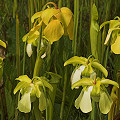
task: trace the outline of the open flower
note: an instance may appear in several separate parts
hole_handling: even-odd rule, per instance
[[[88,78],[82,78],[82,79],[72,85],[72,89],[76,88],[77,87],[82,86],[83,88],[80,94],[76,100],[75,101],[75,106],[78,110],[80,108],[82,112],[87,113],[91,111],[92,111],[91,97],[93,101],[98,102],[99,102],[99,106],[101,113],[106,114],[109,112],[112,104],[112,100],[105,87],[106,85],[111,84],[119,88],[119,87],[118,83],[117,83],[113,81],[108,79],[104,79],[104,78],[102,79],[98,78],[95,80]]]
[[[113,20],[107,21],[101,24],[100,29],[107,24],[109,24],[109,28],[107,36],[104,44],[106,45],[110,42],[109,41],[111,37],[110,45],[111,43],[111,51],[116,54],[120,54],[120,33],[119,35],[120,29],[120,18],[119,17],[115,17],[115,19]]]
[[[84,65],[85,66],[84,70],[79,74],[82,74],[82,76],[90,77],[91,73],[95,72],[95,69],[97,69],[101,71],[104,75],[106,78],[108,74],[108,73],[106,69],[101,65],[97,59],[95,59],[91,56],[88,57],[88,59],[84,57],[81,57],[75,56],[67,60],[64,64],[64,66],[71,64],[73,64],[73,66],[79,66]]]
[[[91,77],[89,78],[94,79],[96,75],[95,69],[97,68],[98,69],[105,75],[106,78],[108,74],[108,73],[106,69],[99,63],[98,62],[96,59],[89,58],[87,59],[83,57],[82,57],[75,56],[71,58],[64,63],[64,67],[65,66],[69,64],[74,64],[72,65],[76,66],[73,72],[72,71],[71,80],[71,85],[72,85],[78,81],[81,80],[82,77]],[[78,88],[80,87],[75,87]]]
[[[43,88],[45,87],[52,91],[53,91],[53,87],[45,80],[48,78],[42,77],[35,77],[31,80],[27,75],[22,75],[17,78],[15,79],[21,81],[19,82],[14,90],[14,94],[20,90],[21,95],[22,93],[21,100],[19,95],[18,107],[19,111],[26,113],[30,112],[31,110],[31,102],[34,102],[36,98],[36,96],[39,100],[39,107],[40,111],[42,111],[46,109],[46,104],[45,100],[48,98],[45,97],[44,90]]]
[[[51,2],[50,2],[45,5],[48,6],[49,4],[53,4],[55,6],[53,7],[48,7],[48,8],[34,14],[31,19],[31,22],[34,23],[33,27],[23,38],[23,42],[25,42],[27,40],[28,43],[32,43],[33,42],[39,38],[39,33],[40,35],[39,30],[41,26],[42,28],[42,38],[44,38],[52,43],[52,42],[57,41],[64,35],[69,35],[69,37],[72,41],[73,37],[73,14],[70,9],[66,7],[58,8],[57,7],[55,3]]]

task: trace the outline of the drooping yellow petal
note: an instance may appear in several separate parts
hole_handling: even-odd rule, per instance
[[[29,33],[28,33],[25,35],[24,35],[22,39],[24,43],[27,39],[27,43],[30,44],[34,42],[36,41],[34,40],[37,40],[39,36],[39,32],[37,31],[35,31],[35,32],[29,35]]]
[[[66,35],[68,35],[67,30],[67,25],[61,12],[60,12],[54,16],[63,24],[64,30],[64,35],[68,36]]]
[[[37,31],[35,31],[32,35],[28,37],[28,41],[27,39],[28,44],[30,44],[34,42],[36,41],[34,40],[37,40],[39,36],[39,32]]]
[[[61,11],[59,9],[49,8],[45,9],[47,10],[42,11],[42,13],[41,17],[44,23],[47,25],[53,15],[57,14],[57,13]]]
[[[116,54],[120,54],[120,36],[118,36],[116,40],[111,46],[111,51]]]
[[[52,20],[46,27],[44,30],[44,34],[47,39],[52,42],[56,41],[60,39],[64,33],[64,30],[59,20]]]
[[[27,33],[28,34],[24,35],[22,39],[24,43],[26,41],[29,34]]]
[[[61,10],[62,15],[65,22],[67,26],[68,26],[71,20],[73,14],[70,9],[66,7],[62,7]]]
[[[40,21],[40,23],[31,29],[28,35],[30,36],[32,34],[36,31],[38,31],[42,24],[42,21]]]
[[[72,18],[68,26],[67,31],[68,35],[69,35],[70,40],[73,40],[73,20]]]
[[[41,17],[42,11],[35,13],[31,18],[31,22],[33,23],[35,19]]]
[[[4,47],[5,49],[6,47],[6,43],[1,40],[0,41],[0,46]]]
[[[72,15],[73,15],[70,9],[66,7],[62,7],[60,10],[62,11],[55,15],[55,17],[63,24],[64,28],[64,35],[68,35],[68,33],[71,40],[74,38],[72,38],[73,36],[73,34],[71,30],[73,29],[73,20],[70,19],[72,19]]]
[[[22,40],[23,40],[24,43],[27,39],[28,44],[29,43],[31,43],[39,37],[39,32],[38,31],[39,29],[42,25],[42,20],[38,25],[34,26],[30,31],[30,32],[23,36]]]

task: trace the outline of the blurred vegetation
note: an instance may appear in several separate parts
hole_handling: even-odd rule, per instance
[[[64,62],[75,55],[80,56],[88,57],[91,53],[90,34],[91,10],[91,3],[95,3],[98,10],[98,24],[100,25],[104,22],[108,20],[113,19],[117,16],[120,16],[120,0],[51,0],[51,1],[56,3],[60,7],[64,6],[70,8],[74,15],[74,41],[69,40],[68,36],[64,36],[58,41],[53,43],[51,52],[52,51],[50,59],[51,63],[43,66],[43,69],[45,72],[48,71],[56,73],[62,76],[57,87],[57,93],[55,97],[55,101],[53,113],[53,120],[90,120],[90,113],[86,114],[82,113],[81,110],[77,110],[74,106],[74,102],[78,95],[81,90],[81,87],[78,92],[78,90],[71,90],[71,86],[70,79],[73,68],[70,66],[64,67]],[[22,113],[17,110],[17,95],[13,95],[13,90],[18,82],[14,79],[23,73],[23,68],[24,48],[24,44],[22,38],[32,27],[31,21],[31,17],[35,12],[40,11],[45,4],[50,1],[50,0],[0,0],[0,39],[7,43],[6,56],[4,60],[4,68],[3,79],[0,85],[0,114],[1,120],[34,120],[35,118],[33,114],[33,111],[26,115]],[[104,50],[101,54],[102,58],[101,63],[103,65],[108,69],[109,74],[108,78],[116,81],[119,77],[117,73],[120,69],[120,55],[116,55],[111,52],[109,46],[105,46],[101,49]],[[26,54],[25,69],[25,73],[31,77],[33,73],[36,56],[36,48],[34,48],[34,54],[30,59]],[[19,23],[19,39],[20,55],[18,59],[20,59],[20,72],[18,75],[18,66],[16,66],[16,53],[18,46],[16,50],[16,14],[18,15]],[[108,30],[108,26],[107,25],[101,33],[101,37],[102,35],[101,41],[104,41]],[[106,120],[108,119],[107,115],[101,115],[100,113],[96,113],[101,116],[99,120]],[[112,89],[112,86],[108,86],[109,93]],[[63,95],[65,97],[65,101],[63,104]],[[62,111],[61,110],[61,106],[63,106]],[[45,111],[43,114],[45,118]]]

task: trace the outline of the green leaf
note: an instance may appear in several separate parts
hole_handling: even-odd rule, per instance
[[[26,113],[29,113],[31,111],[31,107],[30,94],[31,91],[28,92],[23,94],[20,101],[18,101],[18,107],[19,111]]]
[[[106,114],[110,111],[112,104],[113,103],[111,98],[107,92],[106,94],[106,92],[101,90],[100,93],[99,107],[101,112],[101,113]]]
[[[49,88],[52,92],[53,90],[53,89],[52,85],[45,80],[42,80],[45,87]]]
[[[107,71],[102,65],[97,62],[91,62],[91,66],[95,68],[96,68],[102,72],[105,76],[106,78],[108,76],[108,72]]]
[[[101,84],[110,84],[115,86],[119,88],[119,84],[117,82],[107,79],[102,79],[101,82]]]
[[[7,110],[8,120],[13,120],[14,119],[15,107],[14,102],[9,90],[5,87],[5,91],[6,103]]]
[[[39,110],[42,111],[46,109],[46,99],[43,92],[41,92],[41,94],[39,98]]]
[[[92,111],[92,106],[91,102],[90,93],[92,89],[92,86],[91,86],[85,90],[81,99],[80,104],[80,108],[83,113],[87,113],[91,111]],[[79,99],[80,99],[80,98],[79,97]]]
[[[43,85],[48,88],[52,91],[53,91],[53,88],[51,84],[47,82],[49,81],[45,81],[48,79],[44,77],[39,77],[35,78],[34,76],[34,80],[33,83],[40,86],[44,86]]]
[[[69,64],[81,64],[86,66],[87,65],[86,61],[87,63],[87,59],[83,57],[82,57],[75,56],[71,58],[64,63],[64,67],[65,66]]]
[[[93,84],[93,80],[89,78],[83,78],[81,79],[72,85],[72,89],[76,88],[74,87],[84,86],[84,85],[88,86],[92,86]]]
[[[16,94],[16,92],[23,88],[31,86],[30,85],[30,84],[26,82],[22,81],[18,83],[14,90],[14,94]]]
[[[60,22],[59,20],[53,20],[45,27],[44,32],[45,37],[51,42],[57,41],[61,38],[64,33],[64,31],[63,27]]]
[[[98,20],[98,13],[97,8],[95,4],[93,4],[92,11],[92,19],[94,20]]]
[[[29,83],[33,82],[32,81],[27,75],[22,75],[17,78],[16,79],[16,80],[23,81]]]
[[[51,72],[46,72],[51,76],[50,83],[58,83],[59,81],[59,79],[63,78],[59,75]]]

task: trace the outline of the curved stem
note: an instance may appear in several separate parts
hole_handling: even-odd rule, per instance
[[[46,10],[44,9],[48,6],[47,5],[51,4],[54,5],[55,9],[58,9],[58,6],[53,2],[49,2],[43,6],[42,10]]]

